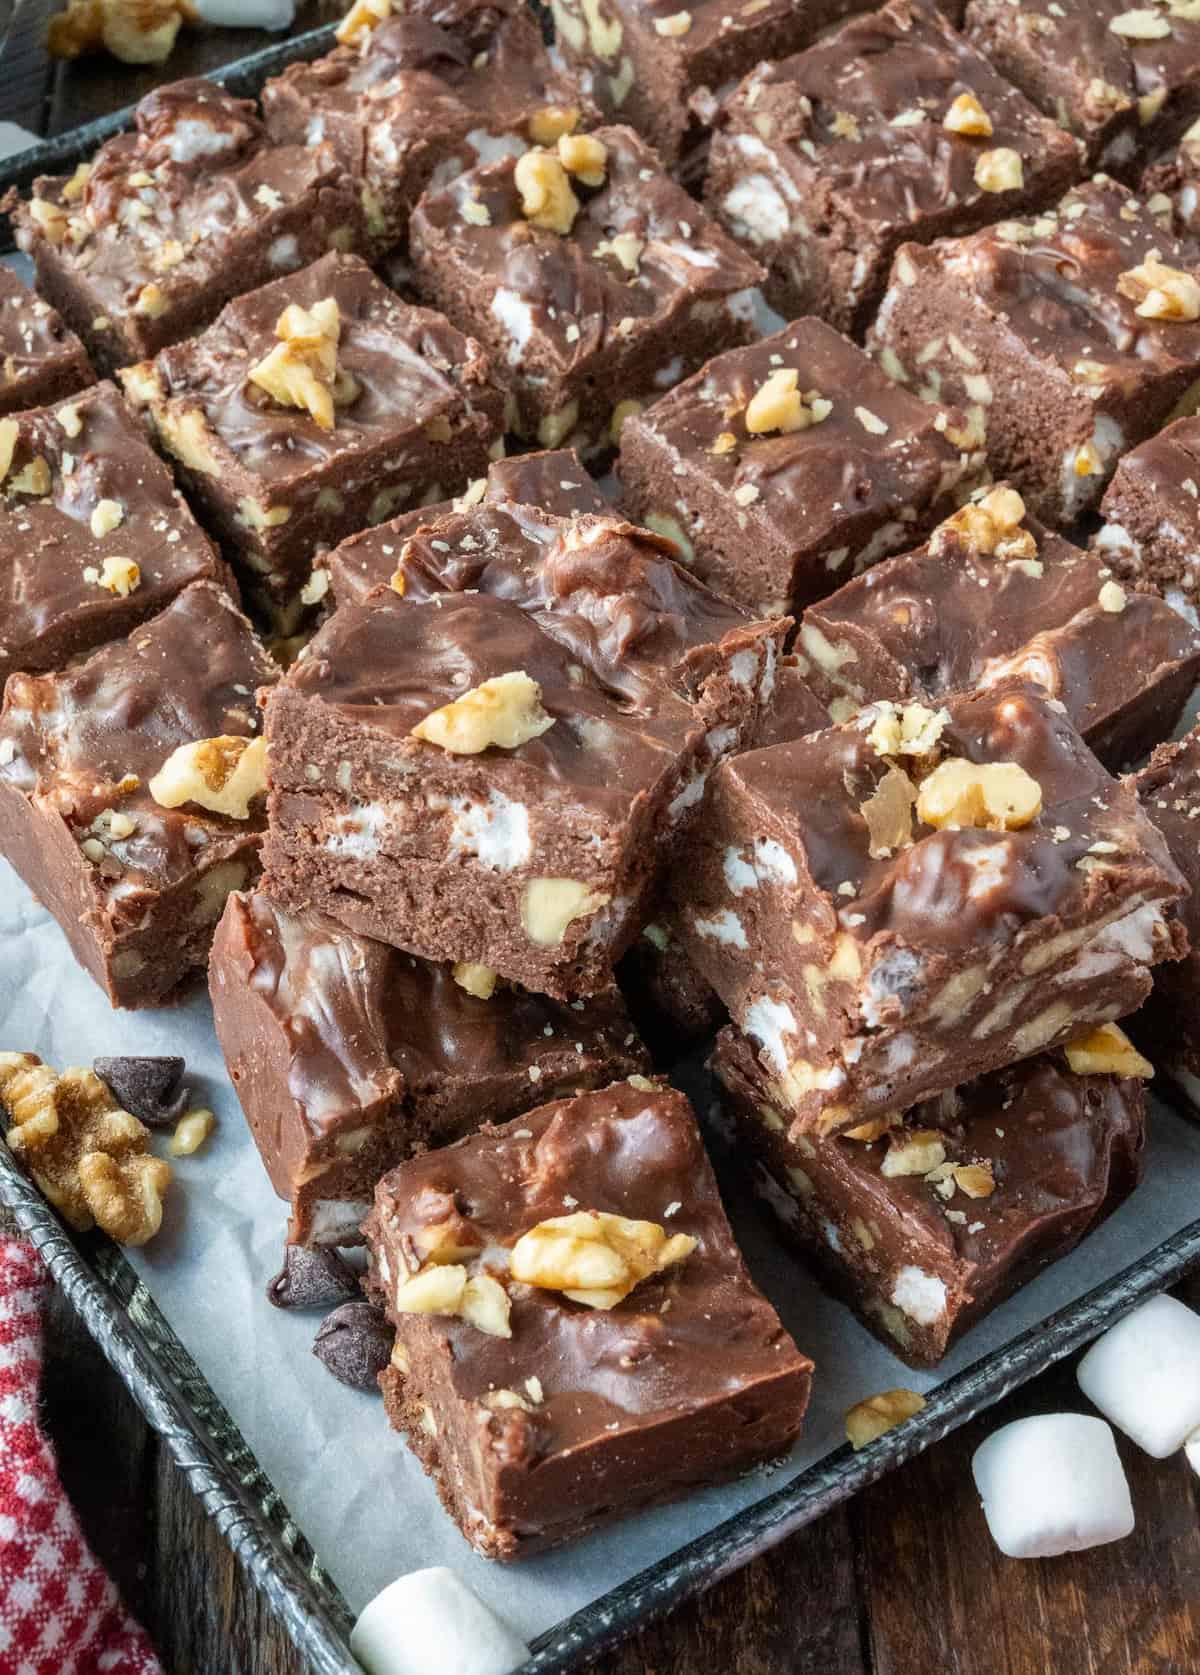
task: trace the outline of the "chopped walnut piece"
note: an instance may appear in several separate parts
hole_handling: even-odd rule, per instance
[[[162,1197],[172,1178],[169,1164],[149,1153],[150,1131],[116,1104],[108,1087],[90,1070],[72,1067],[60,1075],[32,1054],[0,1053],[0,1102],[10,1114],[7,1143],[46,1197],[73,1227],[82,1232],[96,1225],[120,1243],[136,1245],[146,1242],[161,1226]]]
[[[872,795],[860,805],[859,812],[867,824],[870,858],[881,858],[908,844],[912,838],[911,810],[917,795],[916,788],[903,769],[891,766],[883,776]]]
[[[904,755],[915,758],[928,757],[937,749],[941,735],[950,718],[947,709],[932,710],[920,703],[915,702],[900,706],[888,700],[882,700],[870,708],[869,715],[874,718],[866,739],[878,756],[887,757]]]
[[[1188,322],[1200,319],[1200,283],[1190,272],[1165,266],[1152,251],[1140,265],[1122,273],[1117,279],[1117,290],[1122,296],[1137,303],[1135,313],[1144,318]]]
[[[568,927],[575,919],[596,911],[609,903],[609,896],[580,881],[563,877],[541,877],[530,880],[522,894],[521,913],[522,927],[531,940],[541,946],[561,946]]]
[[[614,1307],[645,1279],[686,1258],[698,1246],[695,1237],[683,1234],[668,1235],[659,1224],[596,1211],[582,1211],[542,1221],[521,1236],[511,1250],[510,1270],[514,1280],[545,1289],[560,1290],[570,1299],[601,1310]]]
[[[580,206],[571,186],[566,169],[557,154],[537,148],[524,153],[517,161],[514,171],[514,183],[521,198],[522,215],[534,226],[566,236],[571,231]]]
[[[411,729],[411,735],[454,754],[476,754],[492,746],[512,750],[545,733],[555,722],[542,708],[540,685],[523,671],[512,671],[490,679],[430,713]]]
[[[90,566],[84,573],[85,579],[93,581],[101,587],[121,597],[128,597],[140,584],[141,576],[140,567],[132,558],[114,555],[105,558],[98,570]]]
[[[1041,785],[1017,763],[974,763],[955,757],[941,763],[921,784],[917,804],[918,820],[937,828],[978,828],[1003,831],[1023,828],[1036,818],[1042,807]]]
[[[993,123],[974,93],[964,92],[953,100],[943,120],[943,127],[950,132],[970,137],[990,137],[993,133]]]
[[[944,1163],[946,1154],[943,1135],[932,1129],[903,1130],[898,1136],[889,1136],[889,1146],[881,1165],[881,1174],[887,1178],[927,1175]]]
[[[358,394],[357,386],[351,392],[345,378],[339,390],[337,360],[341,323],[337,301],[331,297],[318,300],[309,311],[294,303],[283,310],[275,326],[280,343],[249,371],[248,378],[281,405],[305,409],[322,429],[333,430],[336,420],[335,408]]]
[[[442,1262],[419,1270],[417,1274],[399,1283],[392,1296],[392,1305],[398,1313],[441,1314],[459,1317],[489,1335],[508,1338],[512,1335],[510,1323],[511,1300],[501,1282],[489,1274],[469,1275],[465,1265]]]
[[[197,1152],[210,1136],[217,1123],[212,1109],[200,1107],[185,1112],[175,1127],[168,1148],[173,1156],[190,1156]]]
[[[974,173],[975,181],[982,191],[999,192],[1021,189],[1024,183],[1022,158],[1016,150],[1008,147],[1000,147],[981,153],[976,162]]]
[[[226,735],[178,746],[147,785],[153,798],[163,807],[174,808],[190,802],[215,813],[241,820],[248,818],[251,802],[266,791],[266,740],[261,737],[253,739]]]
[[[180,28],[190,9],[182,0],[70,0],[66,11],[51,18],[47,34],[47,47],[52,57],[71,60],[102,46],[123,62],[134,64],[161,64],[169,57]]]
[[[918,1393],[901,1388],[881,1393],[863,1400],[847,1412],[845,1423],[847,1437],[855,1451],[862,1449],[888,1431],[921,1411],[925,1405],[925,1398]]]
[[[24,493],[40,497],[49,493],[52,486],[52,477],[49,465],[43,456],[37,455],[24,466],[8,483],[8,493]]]
[[[591,135],[562,135],[557,141],[557,156],[567,173],[576,177],[587,187],[597,188],[604,184],[607,161],[607,148],[601,140]]]
[[[99,539],[115,530],[124,521],[124,508],[120,502],[104,497],[97,504],[90,515],[90,527],[92,535]]]
[[[9,418],[0,419],[0,481],[6,478],[11,467],[16,444],[19,436],[19,427],[15,419]]]
[[[978,1199],[990,1196],[996,1187],[991,1164],[987,1162],[954,1166],[953,1178],[958,1188],[967,1196],[973,1199]]]
[[[529,136],[534,143],[541,146],[552,146],[563,136],[574,132],[581,120],[581,110],[575,106],[550,105],[533,113],[529,120]]]
[[[336,39],[343,44],[364,44],[378,24],[388,19],[392,14],[392,0],[355,0],[336,29]]]
[[[453,980],[466,992],[479,999],[490,999],[497,985],[497,973],[491,967],[475,962],[457,962],[452,969]]]
[[[1039,549],[1033,532],[1023,527],[1026,508],[1020,493],[1010,488],[1000,487],[991,490],[977,501],[968,502],[936,528],[930,542],[931,551],[938,555],[945,550],[952,538],[963,541],[973,553],[1009,560],[1035,558]]]
[[[1097,1027],[1065,1044],[1064,1052],[1069,1068],[1076,1074],[1112,1074],[1120,1077],[1148,1079],[1154,1075],[1154,1067],[1135,1047],[1123,1030],[1112,1022]]]
[[[655,19],[654,26],[657,33],[664,37],[677,37],[687,34],[692,26],[692,14],[686,10]]]
[[[825,419],[832,409],[832,403],[812,391],[803,396],[798,387],[798,371],[792,368],[779,368],[770,374],[747,404],[745,411],[745,427],[751,435],[767,434],[776,431],[787,434],[803,430]]]

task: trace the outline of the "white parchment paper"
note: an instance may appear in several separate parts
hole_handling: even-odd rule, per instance
[[[528,1639],[777,1486],[844,1442],[843,1412],[864,1395],[899,1385],[926,1390],[939,1379],[907,1368],[873,1340],[842,1307],[827,1299],[775,1241],[766,1211],[735,1205],[735,1224],[754,1273],[817,1368],[806,1434],[788,1461],[669,1507],[628,1518],[570,1548],[512,1567],[494,1567],[473,1554],[441,1509],[431,1486],[386,1421],[380,1399],[341,1387],[309,1352],[319,1316],[278,1311],[266,1303],[263,1287],[279,1266],[285,1215],[265,1176],[222,1065],[206,996],[199,992],[184,1006],[157,1012],[115,1013],[71,956],[58,928],[4,862],[0,864],[0,1049],[35,1051],[58,1068],[117,1053],[183,1053],[195,1093],[218,1114],[219,1128],[201,1154],[178,1162],[162,1234],[131,1258],[174,1329],[198,1362],[354,1611],[403,1571],[432,1564],[451,1565]],[[1200,1129],[1160,1106],[1154,1112],[1146,1179],[1138,1194],[1073,1256],[1049,1271],[978,1327],[946,1361],[944,1377],[1098,1284],[1200,1214]]]

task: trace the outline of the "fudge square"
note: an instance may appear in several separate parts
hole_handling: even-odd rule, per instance
[[[1109,778],[1054,700],[1031,686],[948,698],[941,710],[881,703],[839,728],[722,762],[710,776],[706,819],[688,832],[674,876],[675,919],[690,957],[728,1006],[733,1023],[753,1041],[770,1102],[788,1113],[789,1133],[838,1133],[1056,1045],[1136,1008],[1150,991],[1152,964],[1187,950],[1174,909],[1187,888],[1160,835],[1138,809],[1133,785]]]
[[[496,981],[474,968],[430,964],[346,929],[319,912],[287,913],[260,892],[231,894],[214,938],[209,977],[216,1030],[228,1069],[272,1185],[291,1208],[289,1241],[301,1244],[355,1244],[378,1179],[408,1156],[473,1131],[484,1120],[503,1121],[531,1107],[644,1070],[648,1061],[615,989],[574,1008]]]
[[[340,165],[359,180],[367,228],[372,240],[385,247],[404,237],[412,207],[431,180],[442,183],[464,170],[506,152],[518,156],[531,143],[552,143],[593,114],[573,78],[552,64],[531,8],[522,0],[422,0],[416,5],[384,2],[353,7],[338,29],[339,45],[323,59],[293,64],[263,87],[262,105],[269,134],[279,144],[331,145]]]
[[[916,551],[886,560],[806,612],[797,641],[807,683],[840,720],[866,702],[882,699],[936,704],[951,691],[991,690],[1014,679],[1032,680],[1061,702],[1086,742],[1112,771],[1142,758],[1173,730],[1200,675],[1200,634],[1155,593],[1125,591],[1100,555],[1089,554],[1031,520],[1017,491],[1003,484],[957,511]]]
[[[335,605],[364,599],[375,587],[389,583],[398,569],[404,545],[419,529],[472,504],[501,505],[511,503],[527,505],[556,517],[606,514],[611,508],[573,450],[564,449],[520,455],[491,463],[484,479],[476,479],[459,499],[413,509],[387,522],[349,537],[317,564],[328,571],[327,585],[314,581],[313,591],[330,592]]]
[[[38,288],[82,338],[97,366],[108,372],[192,335],[211,321],[230,298],[313,261],[331,247],[350,249],[360,243],[360,213],[354,188],[328,146],[270,146],[252,102],[234,99],[216,85],[189,79],[152,91],[137,107],[134,132],[116,135],[70,177],[39,177],[27,203],[11,191],[4,206],[13,218],[18,245],[35,261]]]
[[[1194,614],[1200,603],[1200,417],[1190,416],[1178,419],[1121,457],[1100,504],[1103,525],[1093,537],[1093,548],[1118,575],[1135,583],[1154,585],[1177,608]]]
[[[14,670],[42,671],[63,666],[70,658],[125,635],[197,579],[223,580],[227,572],[213,544],[197,525],[163,462],[156,456],[113,385],[104,382],[50,407],[0,419],[0,477],[5,491],[0,500],[0,682]]]
[[[95,376],[81,341],[66,325],[57,311],[23,285],[9,267],[0,266],[0,414],[51,404],[95,383]]]
[[[637,1075],[608,1088],[551,1104],[401,1165],[380,1182],[369,1222],[370,1279],[397,1330],[392,1359],[380,1378],[389,1419],[404,1434],[466,1538],[490,1559],[516,1559],[582,1534],[607,1517],[670,1498],[783,1453],[802,1428],[813,1368],[752,1282],[732,1236],[691,1109],[683,1095]]]
[[[705,185],[706,200],[718,219],[768,267],[767,298],[786,320],[812,313],[856,337],[867,328],[883,293],[892,256],[906,239],[924,243],[1054,202],[1082,174],[1083,148],[994,71],[985,58],[921,0],[893,0],[879,11],[856,18],[795,57],[757,66],[722,105]]]
[[[1006,221],[964,237],[901,247],[871,337],[872,348],[890,375],[915,388],[925,399],[966,403],[985,430],[988,459],[995,476],[1012,476],[1036,515],[1053,525],[1068,525],[1095,505],[1118,456],[1156,430],[1190,394],[1200,372],[1200,289],[1193,246],[1170,235],[1144,204],[1115,182],[1098,177],[1071,191],[1054,210],[1032,219]]]
[[[664,173],[655,155],[627,127],[605,127],[588,136],[564,136],[553,151],[541,148],[473,170],[422,198],[410,223],[413,260],[421,293],[488,348],[511,400],[510,428],[550,449],[569,442],[585,455],[610,448],[628,414],[702,364],[711,354],[751,336],[751,300],[746,293],[762,279],[762,270],[727,237],[688,193]]]
[[[982,1077],[888,1122],[870,1125],[866,1141],[845,1137],[820,1141],[788,1133],[785,1118],[761,1089],[754,1052],[731,1028],[721,1033],[711,1064],[725,1092],[738,1143],[753,1161],[760,1191],[779,1217],[783,1230],[831,1287],[888,1347],[912,1365],[935,1365],[958,1337],[1052,1262],[1061,1259],[1128,1197],[1140,1179],[1146,1105],[1140,1076],[1151,1068],[1111,1026],[1097,1045],[1101,1060],[1123,1067],[1114,1074],[1076,1074],[1060,1053],[1040,1055]]]
[[[438,314],[400,302],[357,256],[331,253],[304,270],[232,301],[206,332],[122,373],[126,392],[146,415],[200,513],[263,594],[286,633],[310,574],[313,551],[394,514],[404,502],[438,498],[486,471],[490,449],[501,440],[501,404],[482,351]]]
[[[194,582],[148,624],[57,674],[9,676],[0,721],[0,850],[61,926],[76,957],[119,1007],[160,1004],[207,961],[212,935],[229,891],[247,886],[257,873],[265,780],[254,691],[276,679],[277,671],[226,592],[210,581]]]
[[[1037,106],[1085,142],[1091,167],[1128,176],[1140,161],[1168,149],[1200,111],[1200,22],[1186,4],[1164,4],[1130,9],[1122,0],[1021,0],[1019,11],[1009,0],[969,0],[965,24],[967,35],[991,60],[999,72],[1021,89]]]
[[[722,0],[699,0],[686,11],[668,11],[668,0],[550,0],[558,45],[570,66],[591,78],[598,101],[613,118],[628,122],[642,133],[669,167],[677,163],[694,133],[693,100],[706,111],[715,104],[715,95],[762,60],[779,58],[806,45],[833,22],[862,7],[861,0],[764,0],[730,7]]]
[[[266,864],[271,896],[293,910],[316,906],[354,929],[435,960],[477,962],[540,993],[565,998],[595,993],[612,983],[612,965],[640,928],[670,847],[698,810],[711,766],[746,737],[771,682],[782,622],[753,624],[692,581],[641,534],[611,520],[583,520],[560,531],[525,575],[515,540],[492,561],[480,530],[518,521],[530,508],[480,510],[459,542],[441,538],[449,519],[425,534],[435,559],[454,565],[456,545],[471,544],[451,591],[413,555],[401,570],[402,597],[387,589],[335,612],[266,704],[272,790]]]
[[[954,507],[956,495],[973,484],[983,463],[979,442],[960,412],[933,410],[886,377],[859,349],[818,320],[804,319],[757,343],[718,355],[694,376],[624,424],[619,465],[624,503],[639,521],[675,539],[698,577],[756,611],[795,611],[889,553],[911,545]]]

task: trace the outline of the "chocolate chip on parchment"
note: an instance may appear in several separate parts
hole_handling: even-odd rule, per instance
[[[378,1376],[388,1364],[395,1334],[382,1311],[367,1301],[346,1302],[326,1316],[316,1335],[312,1351],[331,1374],[349,1387],[367,1391],[376,1391]]]
[[[283,1266],[266,1288],[267,1299],[280,1309],[303,1309],[323,1307],[362,1298],[358,1276],[353,1269],[334,1249],[286,1245]]]
[[[182,1084],[186,1064],[182,1056],[115,1056],[95,1058],[93,1065],[94,1073],[105,1082],[120,1105],[147,1126],[153,1128],[173,1126],[189,1107],[189,1094]]]

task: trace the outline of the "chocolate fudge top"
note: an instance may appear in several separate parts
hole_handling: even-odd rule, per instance
[[[405,1099],[438,1103],[448,1085],[485,1087],[497,1078],[520,1077],[533,1088],[550,1060],[603,1056],[616,1066],[637,1067],[644,1059],[617,991],[609,990],[576,1007],[500,982],[488,999],[468,992],[455,978],[451,967],[422,960],[355,933],[315,910],[291,915],[259,892],[232,898],[225,915],[237,923],[237,939],[228,923],[217,945],[221,962],[241,965],[235,984],[248,986],[272,1011],[291,1048],[287,1090],[304,1124],[317,1139],[372,1104]],[[415,1125],[413,1139],[425,1137]]]
[[[238,244],[249,232],[260,238],[276,210],[310,198],[315,211],[318,193],[336,187],[340,171],[329,148],[272,147],[252,102],[236,99],[214,84],[192,78],[153,90],[136,108],[134,131],[115,136],[69,179],[44,177],[35,182],[32,202],[6,205],[15,216],[20,246],[31,253],[43,239],[53,246],[59,263],[76,276],[100,315],[142,314],[151,319],[167,315],[179,300],[212,286],[229,295],[229,272]],[[296,238],[283,234],[269,261],[281,272],[297,265]],[[347,244],[358,230],[348,222],[345,231]]]
[[[569,518],[582,514],[606,514],[609,505],[573,450],[565,449],[514,456],[498,461],[457,500],[416,508],[372,529],[365,530],[343,541],[324,561],[337,604],[363,599],[374,588],[388,583],[397,570],[404,545],[419,529],[471,504],[522,504],[553,516]]]
[[[66,326],[58,312],[21,283],[9,267],[0,267],[0,412],[5,413],[64,397],[94,382],[94,376],[81,341]]]
[[[163,606],[190,581],[224,574],[216,550],[195,523],[165,466],[153,452],[113,385],[104,382],[50,408],[24,413],[0,421],[5,494],[0,500],[0,679],[18,667],[36,670],[59,666],[69,657],[119,635]]]
[[[380,1181],[367,1231],[375,1279],[390,1306],[398,1284],[419,1266],[433,1230],[445,1224],[479,1270],[493,1273],[503,1285],[516,1241],[545,1220],[590,1212],[650,1222],[696,1245],[610,1307],[590,1307],[546,1286],[511,1284],[508,1338],[451,1317],[392,1313],[402,1332],[433,1332],[450,1346],[446,1377],[458,1401],[488,1406],[491,1393],[540,1391],[540,1399],[504,1407],[503,1418],[512,1428],[512,1458],[524,1458],[531,1469],[575,1448],[605,1448],[631,1432],[810,1367],[753,1284],[733,1240],[692,1112],[682,1094],[638,1078],[558,1102],[402,1165]]]
[[[1192,244],[1175,238],[1141,200],[1116,182],[1099,175],[1068,192],[1055,209],[1034,217],[1005,221],[958,239],[941,240],[929,247],[903,246],[893,266],[892,283],[920,285],[926,273],[941,272],[979,310],[1062,377],[1085,390],[1134,397],[1152,376],[1200,365],[1200,296],[1195,275],[1200,268]],[[878,318],[882,326],[888,307],[886,298]]]
[[[197,581],[125,642],[105,647],[60,674],[11,676],[0,721],[0,780],[35,797],[38,807],[65,820],[106,888],[110,910],[132,927],[139,921],[148,897],[192,876],[209,846],[263,826],[261,801],[245,821],[212,811],[193,801],[169,808],[156,801],[149,784],[178,747],[221,737],[252,738],[260,729],[254,694],[278,675],[247,620],[218,585]]]
[[[357,256],[330,253],[300,272],[233,300],[201,336],[162,351],[153,362],[129,369],[124,378],[134,399],[147,402],[167,441],[186,463],[219,479],[227,461],[261,482],[275,504],[289,484],[335,465],[353,474],[355,455],[413,434],[447,441],[474,399],[491,400],[487,361],[478,345],[454,329],[441,315],[402,303]],[[297,308],[320,317],[331,301],[335,308],[330,352],[334,357],[331,424],[322,423],[311,407],[283,399],[289,373],[256,381],[266,359],[287,346],[278,333],[286,310]]]
[[[584,378],[588,364],[605,348],[633,354],[645,340],[648,354],[663,323],[693,309],[703,299],[724,299],[758,283],[763,273],[717,226],[689,194],[663,171],[654,153],[627,127],[603,127],[591,137],[604,147],[602,178],[572,173],[568,186],[579,210],[564,215],[560,230],[525,217],[515,161],[510,156],[464,174],[441,191],[426,193],[412,219],[414,245],[426,269],[453,272],[455,292],[476,297],[473,307],[488,318],[490,335],[505,342],[507,362],[527,380],[543,371],[557,379]],[[613,404],[629,392],[613,390]]]
[[[979,160],[1000,149],[1015,152],[1022,166],[1018,189],[1035,192],[1041,176],[1060,181],[1063,163],[1082,165],[1082,148],[993,70],[988,61],[921,0],[892,0],[879,10],[850,21],[803,52],[779,62],[759,64],[721,108],[721,123],[730,131],[752,137],[746,160],[747,171],[754,168],[753,136],[789,160],[798,180],[810,182],[817,199],[805,213],[823,225],[833,217],[869,230],[865,235],[876,239],[941,220],[969,226],[975,209],[979,220],[994,219],[1005,206]]]
[[[843,1137],[821,1142],[836,1149],[836,1168],[854,1182],[858,1212],[876,1235],[878,1256],[887,1270],[935,1251],[978,1271],[970,1288],[976,1301],[983,1301],[991,1284],[1000,1284],[1044,1225],[1107,1197],[1114,1157],[1136,1159],[1143,1142],[1145,1109],[1142,1082],[1113,1075],[1078,1075],[1070,1071],[1060,1053],[1040,1055],[989,1074],[911,1110],[902,1123],[870,1144]],[[993,1189],[971,1197],[930,1160],[933,1179],[926,1172],[884,1174],[885,1160],[917,1130],[936,1130],[945,1164],[978,1166],[990,1177]],[[755,1089],[755,1059],[745,1040],[726,1029],[719,1038],[713,1068],[738,1091]]]
[[[795,35],[796,0],[762,0],[757,4],[731,8],[721,0],[699,0],[685,12],[671,11],[673,0],[614,0],[608,9],[614,21],[607,24],[599,6],[594,13],[600,20],[590,31],[591,48],[602,58],[614,61],[620,57],[622,45],[621,19],[653,34],[655,47],[680,65],[688,88],[719,65],[741,66],[762,55],[761,45],[783,33]],[[560,5],[553,6],[556,28],[576,50],[582,51],[590,38],[582,19]]]

